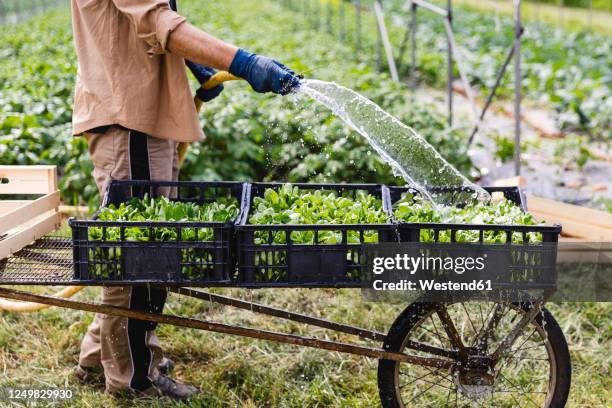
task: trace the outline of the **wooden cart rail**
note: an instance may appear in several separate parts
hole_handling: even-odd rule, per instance
[[[44,235],[58,228],[61,220],[59,210],[60,198],[57,183],[56,166],[0,166],[0,196],[17,196],[17,199],[0,200],[0,259],[6,258]],[[32,200],[31,195],[41,196]]]
[[[300,336],[238,326],[170,315],[142,312],[120,307],[97,303],[92,303],[63,299],[50,296],[29,293],[8,288],[0,287],[0,297],[21,301],[32,302],[73,309],[116,316],[196,329],[278,342],[358,355],[369,357],[409,363],[438,368],[449,368],[456,364],[451,360],[446,360],[435,358],[420,357],[403,353],[390,352],[377,348]]]

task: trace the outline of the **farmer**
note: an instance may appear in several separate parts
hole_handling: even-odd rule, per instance
[[[185,60],[201,82],[213,75],[212,68],[225,70],[246,80],[255,91],[285,94],[298,84],[298,79],[291,70],[274,60],[253,54],[217,39],[191,25],[171,8],[167,0],[71,0],[73,32],[78,61],[73,118],[73,134],[86,136],[94,169],[93,176],[101,195],[111,179],[176,180],[179,173],[177,143],[203,140],[204,136],[192,98],[185,67]],[[195,387],[171,380],[166,374],[173,364],[162,356],[162,350],[154,331],[155,323],[97,314],[82,342],[77,375],[83,380],[94,379],[103,369],[107,392],[139,395],[168,396],[175,399],[187,399],[198,391]],[[102,303],[143,311],[161,313],[167,296],[166,290],[144,287],[103,287]],[[222,90],[222,85],[207,91],[199,91],[198,96],[205,101],[215,98]]]

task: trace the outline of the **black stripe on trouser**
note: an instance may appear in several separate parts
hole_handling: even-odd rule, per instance
[[[148,140],[148,136],[143,133],[135,131],[129,131],[129,140],[130,178],[133,180],[151,180],[151,177],[149,163]],[[144,188],[132,187],[132,196],[142,198],[144,195]]]
[[[144,390],[150,387],[149,370],[152,359],[152,353],[147,344],[148,331],[156,329],[157,323],[133,319],[128,319],[128,339],[134,371],[130,383],[131,388],[137,390]],[[148,135],[131,130],[129,134],[130,178],[136,180],[151,180],[151,175],[149,166]],[[167,290],[141,286],[131,288],[129,309],[155,313],[162,313],[167,295]],[[132,191],[134,196],[142,196],[144,191]]]
[[[152,359],[152,353],[147,344],[147,338],[148,332],[155,329],[156,323],[134,319],[128,319],[128,335],[133,367],[133,374],[130,383],[131,389],[143,391],[152,386],[149,376],[149,371]],[[130,309],[155,313],[161,313],[165,303],[167,295],[166,290],[141,286],[135,286],[131,288]]]

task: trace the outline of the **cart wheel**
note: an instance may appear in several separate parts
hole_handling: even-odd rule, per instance
[[[392,326],[384,343],[384,349],[425,357],[451,360],[455,363],[452,368],[433,368],[388,360],[379,360],[378,383],[382,406],[386,408],[409,407],[454,406],[513,407],[563,407],[568,397],[571,379],[571,367],[568,347],[564,336],[558,324],[546,308],[522,332],[512,346],[494,366],[490,357],[501,341],[532,306],[528,303],[518,304],[491,302],[460,302],[448,304],[416,302],[410,305],[400,314]],[[469,355],[468,363],[462,363],[453,348],[438,313],[440,306],[447,311]],[[438,350],[419,351],[415,342],[434,347]],[[493,331],[493,322],[498,322]]]

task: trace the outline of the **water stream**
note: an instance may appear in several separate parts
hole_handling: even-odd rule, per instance
[[[484,189],[472,183],[451,165],[418,133],[368,99],[349,89],[334,83],[316,80],[303,80],[297,94],[311,98],[330,109],[333,113],[365,138],[380,157],[391,166],[395,175],[403,178],[409,186],[415,188],[435,205],[458,205],[473,200],[489,201],[490,196]],[[460,191],[451,193],[438,191],[442,187],[459,187]]]

